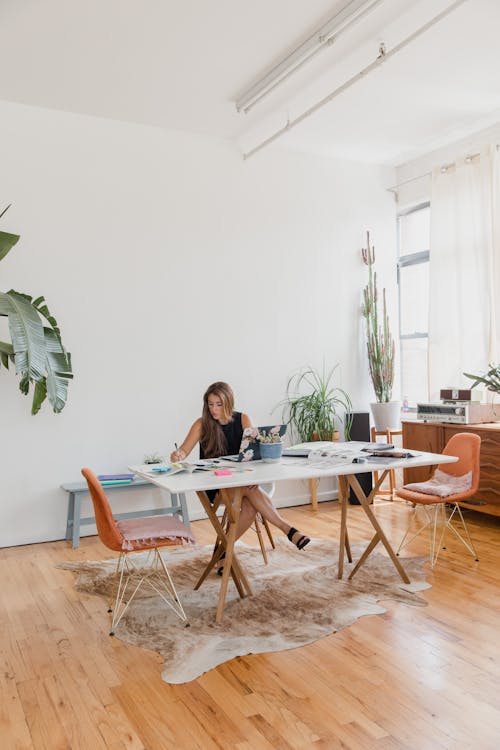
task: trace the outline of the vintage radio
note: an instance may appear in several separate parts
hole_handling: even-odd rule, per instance
[[[440,389],[440,399],[444,401],[480,402],[482,401],[482,391],[479,389],[468,389],[450,388]]]
[[[489,404],[471,403],[435,403],[433,404],[417,404],[417,419],[426,422],[441,422],[459,424],[475,424],[500,421],[500,405],[495,409],[494,405]]]

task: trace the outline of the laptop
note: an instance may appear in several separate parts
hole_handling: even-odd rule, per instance
[[[267,425],[263,426],[244,428],[243,435],[238,454],[227,456],[222,456],[221,459],[236,462],[246,462],[256,460],[260,460],[260,443],[257,439],[257,434],[279,434],[282,439],[286,433],[287,425]]]

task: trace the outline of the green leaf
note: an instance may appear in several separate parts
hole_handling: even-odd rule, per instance
[[[0,293],[0,315],[8,315],[12,344],[1,344],[2,364],[6,355],[14,359],[17,374],[21,376],[19,387],[22,393],[27,395],[31,383],[35,384],[32,413],[37,414],[46,396],[56,414],[60,412],[66,404],[68,392],[68,380],[72,378],[71,358],[62,345],[59,329],[55,320],[48,312],[42,296],[35,301],[44,309],[41,315],[54,321],[54,327],[44,327],[38,309],[33,304],[31,296],[11,290],[7,293]],[[46,311],[48,315],[42,315]]]
[[[0,259],[1,261],[18,241],[20,236],[4,232],[0,232]]]
[[[0,293],[0,314],[7,314],[9,318],[9,328],[14,351],[16,371],[22,377],[27,374],[29,381],[36,382],[44,376],[45,361],[45,352],[43,326],[37,312],[23,295],[19,294],[13,291],[6,293]]]
[[[56,414],[63,409],[67,401],[68,381],[73,377],[70,354],[65,351],[61,338],[61,333],[56,320],[51,314],[43,296],[34,299],[29,295],[11,290],[6,293],[0,293],[0,316],[8,316],[9,328],[12,344],[0,342],[0,364],[7,368],[11,359],[15,364],[16,374],[20,375],[19,387],[22,393],[28,395],[30,384],[34,384],[32,414],[37,414],[47,396]],[[18,235],[0,232],[0,261],[20,239]],[[0,214],[1,219],[10,206],[7,206]],[[47,321],[50,326],[44,326],[43,319]]]
[[[14,362],[14,352],[12,344],[5,342],[0,341],[0,364],[3,365],[7,370],[9,367],[9,361]]]
[[[490,364],[490,369],[483,375],[477,375],[463,372],[463,374],[474,381],[471,386],[471,389],[481,384],[486,385],[487,389],[493,392],[500,392],[500,365],[496,366]]]
[[[32,415],[36,415],[39,411],[46,397],[47,393],[46,383],[45,379],[44,379],[35,383],[33,398],[32,407],[31,411]]]
[[[56,335],[59,341],[61,348],[62,346],[61,334],[56,320],[54,316],[52,316],[46,304],[43,296],[41,296],[36,299],[32,301],[32,304],[41,316],[45,318],[52,328]]]
[[[348,439],[350,424],[345,414],[352,411],[352,404],[349,395],[342,389],[334,385],[333,380],[337,365],[327,372],[324,364],[322,371],[317,370],[311,366],[304,367],[288,379],[286,398],[281,402],[282,410],[282,418],[290,425],[301,441],[310,442],[313,438],[314,431],[323,436],[331,435],[338,427],[338,422],[344,422],[346,435]]]
[[[46,381],[47,395],[54,412],[59,413],[64,407],[67,401],[68,387],[68,379],[72,378],[71,365],[69,357],[60,343],[59,338],[52,329],[44,328],[47,356],[46,362],[47,376]]]

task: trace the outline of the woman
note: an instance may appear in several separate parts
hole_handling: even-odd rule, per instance
[[[249,415],[234,411],[234,395],[230,386],[223,382],[216,382],[209,386],[204,395],[202,416],[194,422],[181,446],[171,454],[171,462],[183,461],[199,441],[200,444],[200,458],[213,458],[239,453],[244,428],[252,426]],[[254,521],[257,513],[284,532],[290,541],[301,551],[310,542],[309,538],[287,523],[277,512],[269,498],[257,484],[243,487],[243,495],[240,515],[236,532],[236,538],[241,537]],[[217,492],[208,490],[207,494],[212,504]]]

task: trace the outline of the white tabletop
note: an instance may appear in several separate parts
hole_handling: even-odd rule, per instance
[[[366,443],[347,443],[335,444],[336,458],[330,463],[327,458],[323,462],[306,458],[284,457],[277,463],[267,463],[260,460],[243,463],[221,462],[220,469],[230,469],[231,475],[215,475],[213,471],[197,471],[193,473],[184,472],[171,475],[153,472],[151,465],[130,466],[129,470],[171,493],[181,493],[211,489],[215,490],[224,487],[230,488],[270,482],[358,474],[376,471],[381,472],[387,469],[397,469],[451,463],[457,461],[458,457],[412,451],[412,458],[371,460],[360,450]],[[353,463],[353,458],[361,457],[368,459],[363,463]]]

